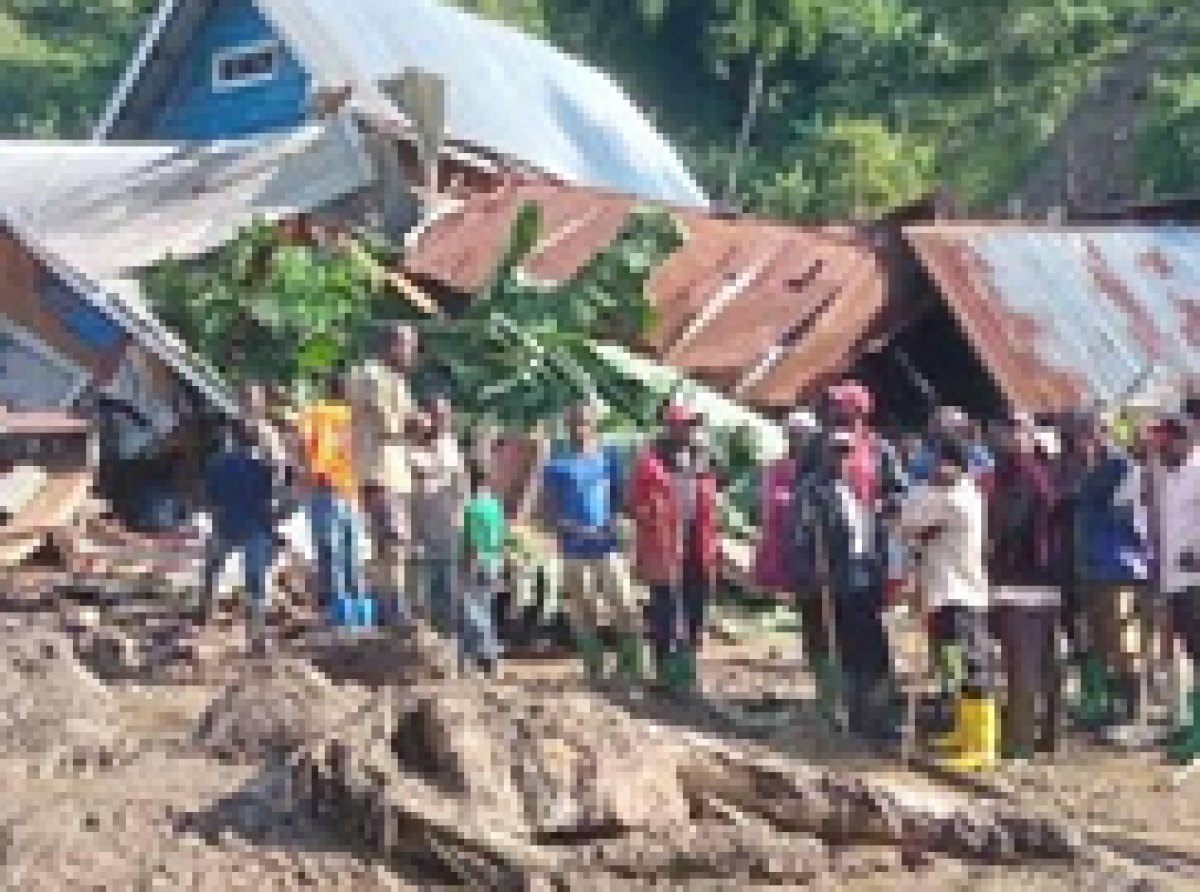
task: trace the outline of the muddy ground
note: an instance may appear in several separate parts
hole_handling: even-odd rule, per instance
[[[1004,769],[987,778],[987,790],[970,792],[826,730],[815,714],[792,640],[778,635],[710,646],[703,668],[706,703],[680,703],[643,691],[588,689],[571,660],[510,660],[496,682],[451,677],[452,661],[437,640],[340,639],[313,628],[291,628],[267,664],[247,658],[234,619],[200,641],[171,604],[109,609],[44,597],[46,581],[32,576],[10,583],[0,608],[0,875],[13,890],[538,888],[591,889],[1062,890],[1200,889],[1200,776],[1173,785],[1173,771],[1152,753],[1121,753],[1074,735],[1060,756]],[[770,713],[754,709],[769,697]]]

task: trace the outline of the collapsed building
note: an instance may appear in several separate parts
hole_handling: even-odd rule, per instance
[[[1200,289],[1200,233],[1188,226],[1113,224],[1066,228],[1047,225],[894,219],[863,227],[804,227],[677,209],[687,240],[651,277],[647,289],[658,310],[658,323],[637,346],[646,353],[771,416],[812,398],[822,385],[847,373],[863,378],[877,390],[894,426],[918,423],[936,403],[955,403],[984,418],[1006,409],[1040,412],[1117,405],[1152,377],[1170,378],[1181,391],[1200,369]],[[543,281],[566,281],[612,239],[637,199],[562,185],[533,183],[476,196],[428,226],[406,258],[408,273],[433,293],[464,296],[477,292],[494,263],[516,212],[527,201],[541,206],[546,230],[526,265],[526,274]]]

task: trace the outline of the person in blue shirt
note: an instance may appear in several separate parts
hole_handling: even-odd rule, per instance
[[[597,413],[590,404],[580,404],[568,411],[569,449],[547,462],[544,479],[547,508],[557,539],[563,566],[562,587],[577,646],[589,676],[596,680],[604,674],[604,650],[599,633],[598,601],[603,598],[615,625],[618,669],[630,681],[641,676],[642,654],[638,617],[616,524],[622,469],[618,457],[602,449],[597,434]]]
[[[972,436],[972,427],[969,417],[960,409],[948,406],[938,410],[930,424],[928,434],[920,446],[910,458],[906,469],[909,479],[915,483],[928,483],[939,463],[935,445],[948,437],[967,443],[969,468],[969,473],[976,477],[988,474],[994,468],[994,457],[981,437]]]
[[[250,599],[250,635],[253,651],[260,655],[265,649],[266,580],[272,557],[274,539],[273,518],[273,471],[268,463],[256,455],[253,439],[249,431],[240,424],[226,430],[224,449],[209,463],[204,478],[204,497],[210,508],[213,526],[205,566],[200,622],[208,622],[211,616],[218,574],[232,553],[241,551],[246,592]]]

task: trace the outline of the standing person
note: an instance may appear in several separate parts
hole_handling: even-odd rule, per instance
[[[914,483],[926,482],[937,468],[936,444],[947,442],[945,438],[954,438],[968,444],[968,455],[970,463],[970,471],[982,484],[992,467],[992,455],[976,432],[976,427],[962,409],[951,406],[943,406],[937,410],[930,421],[929,428],[920,448],[912,457],[907,469],[908,475]]]
[[[1165,416],[1154,427],[1154,437],[1158,452],[1158,462],[1154,482],[1154,504],[1159,564],[1159,583],[1163,592],[1171,601],[1174,629],[1180,637],[1186,654],[1193,666],[1200,665],[1200,454],[1194,445],[1192,422],[1188,416]],[[1190,720],[1182,724],[1168,741],[1167,750],[1171,759],[1185,764],[1200,756],[1200,688],[1194,683],[1188,699]]]
[[[230,555],[240,550],[242,556],[245,589],[250,598],[249,623],[252,652],[259,656],[266,650],[266,582],[273,544],[272,509],[273,494],[271,470],[267,463],[254,455],[252,435],[243,426],[232,426],[226,431],[224,449],[209,465],[204,476],[204,496],[212,511],[213,527],[205,563],[203,591],[199,619],[204,624],[211,619],[218,576]]]
[[[410,503],[411,493],[410,444],[407,438],[414,406],[406,379],[417,359],[418,339],[413,327],[395,322],[384,328],[380,353],[353,370],[348,390],[354,418],[352,448],[354,467],[362,486],[361,497],[373,550],[368,573],[373,590],[389,620],[400,627],[409,619],[405,600],[406,575],[412,531]]]
[[[953,743],[956,751],[945,760],[946,767],[957,770],[974,770],[993,766],[997,760],[998,720],[990,667],[990,644],[987,633],[988,581],[984,566],[985,512],[983,497],[970,472],[969,444],[957,438],[945,437],[935,444],[937,464],[928,483],[915,491],[902,510],[900,525],[903,532],[921,543],[921,590],[935,621],[935,639],[942,646],[953,645],[962,656],[962,683],[955,696]]]
[[[291,481],[293,473],[293,460],[283,436],[268,414],[269,399],[267,387],[260,382],[249,382],[242,389],[242,410],[257,453],[270,469],[277,492],[281,494]]]
[[[596,431],[597,413],[591,404],[582,403],[572,407],[567,416],[569,439],[567,452],[550,460],[545,471],[546,496],[563,563],[562,586],[576,644],[590,678],[598,678],[603,674],[604,652],[599,632],[598,601],[603,599],[616,624],[618,669],[628,680],[636,680],[642,673],[642,649],[638,617],[616,527],[622,473],[618,457],[602,449]]]
[[[796,410],[786,420],[788,447],[787,454],[769,464],[763,472],[760,493],[761,532],[755,557],[754,576],[756,584],[768,591],[792,594],[800,618],[803,653],[809,669],[818,677],[818,690],[823,694],[824,660],[827,649],[824,643],[824,622],[818,593],[797,590],[797,577],[793,565],[797,490],[804,474],[808,470],[820,428],[815,415],[805,410]]]
[[[1076,575],[1079,585],[1078,595],[1086,626],[1087,644],[1081,658],[1081,702],[1079,720],[1083,727],[1096,729],[1134,716],[1139,688],[1136,663],[1141,648],[1131,638],[1136,636],[1136,600],[1148,577],[1146,546],[1138,524],[1136,468],[1131,460],[1114,449],[1100,420],[1089,417],[1078,429],[1076,448],[1079,470],[1068,495],[1073,503]],[[1132,501],[1126,494],[1132,487],[1134,494]]]
[[[330,606],[337,597],[359,597],[362,593],[359,565],[359,520],[357,510],[357,482],[351,462],[352,411],[345,399],[345,379],[338,372],[330,380],[327,398],[304,408],[298,422],[300,442],[307,479],[310,517],[314,547],[316,552],[318,601],[323,608]]]
[[[716,583],[719,548],[717,479],[708,466],[698,438],[699,418],[690,407],[674,401],[663,409],[664,433],[637,457],[631,481],[630,507],[635,526],[635,563],[638,576],[651,588],[653,627],[652,633],[657,679],[669,690],[688,693],[696,687],[698,651],[701,645],[706,607]]]
[[[446,637],[453,633],[452,599],[455,587],[456,555],[464,504],[469,490],[465,464],[454,433],[452,406],[445,395],[435,395],[427,399],[420,417],[420,432],[411,449],[410,462],[413,489],[411,506],[415,544],[419,550],[421,574],[428,600],[426,605],[433,627]]]
[[[891,661],[883,619],[892,572],[894,551],[888,523],[907,484],[890,445],[872,430],[869,423],[872,406],[870,394],[861,384],[850,382],[830,388],[825,397],[825,460],[805,477],[797,512],[796,569],[799,587],[816,592],[827,586],[832,591],[837,661],[832,687],[845,687],[851,731],[869,736],[886,736],[891,733],[889,714]]]
[[[1004,434],[998,453],[994,487],[988,506],[988,570],[994,589],[993,601],[999,625],[1007,687],[1006,740],[1009,756],[1028,759],[1037,749],[1053,749],[1059,682],[1056,656],[1058,611],[1061,603],[1053,543],[1052,519],[1058,502],[1051,470],[1038,445],[1031,420],[1018,417]],[[1038,719],[1039,700],[1044,705],[1044,719],[1039,734]]]
[[[471,494],[465,505],[463,513],[463,541],[462,554],[465,583],[458,621],[463,659],[472,661],[488,676],[494,675],[499,649],[494,626],[493,604],[500,578],[506,532],[503,504],[491,488],[489,464],[472,462],[469,471]]]

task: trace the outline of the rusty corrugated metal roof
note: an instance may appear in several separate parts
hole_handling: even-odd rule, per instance
[[[1120,399],[1148,375],[1167,371],[1186,378],[1200,373],[1200,229],[1175,227],[1130,227],[1069,230],[1023,226],[968,226],[907,227],[905,234],[1008,399],[1017,407],[1030,410],[1067,408]]]
[[[654,272],[647,288],[659,311],[659,322],[643,344],[654,356],[687,373],[706,379],[749,403],[764,406],[790,406],[810,386],[842,368],[880,311],[886,292],[886,263],[867,231],[844,228],[803,228],[743,218],[729,219],[684,209],[672,209],[687,231],[686,242]],[[629,197],[580,187],[523,182],[493,194],[477,196],[430,227],[406,257],[407,270],[416,277],[467,293],[483,287],[521,204],[536,201],[543,213],[543,238],[524,268],[534,278],[556,282],[571,277],[616,236],[636,201]]]

